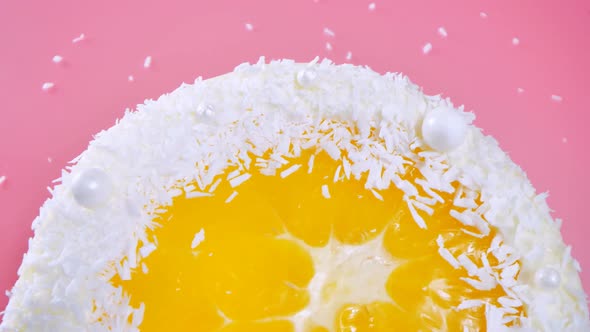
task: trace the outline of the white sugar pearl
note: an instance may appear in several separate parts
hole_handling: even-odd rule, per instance
[[[82,171],[75,175],[72,184],[72,193],[78,204],[87,208],[95,208],[106,202],[112,191],[112,183],[109,175],[99,168],[91,168]]]
[[[464,119],[455,111],[445,108],[438,108],[429,112],[424,118],[422,126],[422,135],[425,142],[433,149],[443,152],[452,150],[460,146],[464,141],[467,131],[467,125]]]
[[[545,288],[552,289],[558,288],[561,282],[561,277],[559,271],[553,268],[546,267],[538,270],[535,275],[535,280],[538,286]]]
[[[318,74],[314,71],[310,69],[304,69],[306,70],[301,70],[298,72],[296,77],[297,81],[301,86],[306,87],[311,85],[316,78]]]

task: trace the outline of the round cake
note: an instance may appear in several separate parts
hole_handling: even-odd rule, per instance
[[[33,224],[34,232],[10,296],[0,331],[155,331],[240,332],[487,331],[589,331],[588,305],[579,277],[580,267],[561,238],[559,221],[553,220],[543,194],[537,194],[521,169],[510,160],[493,139],[471,124],[475,117],[440,96],[428,96],[401,74],[381,75],[365,67],[314,60],[304,64],[286,60],[267,62],[262,57],[257,64],[240,64],[232,73],[187,85],[127,112],[113,127],[96,135],[86,150],[66,167]]]

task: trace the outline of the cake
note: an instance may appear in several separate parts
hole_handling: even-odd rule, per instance
[[[521,169],[511,161],[494,140],[472,124],[474,116],[440,96],[428,96],[401,74],[379,74],[366,67],[334,64],[327,60],[299,63],[289,60],[266,62],[262,57],[257,64],[242,63],[229,74],[188,84],[130,111],[110,129],[98,133],[83,153],[67,165],[33,224],[34,232],[10,296],[0,331],[274,331],[310,332],[389,331],[589,331],[588,307],[579,277],[580,266],[562,240],[559,221],[553,220],[543,194],[537,194]]]

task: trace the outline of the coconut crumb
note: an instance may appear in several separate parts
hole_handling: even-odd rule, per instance
[[[445,28],[441,26],[441,27],[438,28],[438,33],[441,37],[445,38],[449,35],[448,34]]]
[[[231,193],[230,196],[229,195],[225,201],[226,204],[231,202],[238,194],[238,193],[239,192],[235,191]]]
[[[6,181],[6,177],[5,175],[1,175],[3,176],[0,176],[0,185],[1,185]]]
[[[185,192],[185,198],[189,199],[201,197],[209,197],[213,196],[213,194],[208,192],[195,191]]]
[[[568,141],[566,137],[564,137],[561,139],[562,143],[567,143],[567,141]]]
[[[129,75],[127,79],[129,83],[130,82],[133,82],[134,80],[134,76],[133,75]]]
[[[301,166],[300,164],[296,164],[284,170],[280,173],[280,177],[283,178],[285,178],[290,175],[297,171]]]
[[[556,95],[554,94],[552,95],[551,96],[551,100],[555,102],[562,102],[563,100],[563,99],[560,95]]]
[[[43,82],[42,89],[44,91],[48,91],[52,89],[56,85],[52,82],[45,82],[44,84]]]
[[[520,94],[524,93],[525,90],[524,89],[519,87],[518,89],[517,87],[517,93]]]
[[[519,38],[515,37],[512,39],[512,43],[515,47],[516,46],[520,44],[520,42]]]
[[[324,34],[327,36],[331,37],[335,37],[335,35],[334,31],[329,28],[325,27],[323,30]]]
[[[329,190],[329,189],[328,185],[324,184],[321,188],[322,196],[327,199],[330,199],[331,197]]]
[[[480,18],[486,19],[488,16],[488,14],[484,12],[480,12]]]
[[[352,60],[352,52],[350,51],[349,50],[346,54],[345,59],[348,61]]]
[[[53,161],[51,157],[48,157],[47,159],[48,163],[52,163],[52,161]]]
[[[427,54],[431,52],[432,48],[432,44],[431,43],[427,43],[423,46],[422,50],[423,54]]]
[[[246,181],[251,178],[252,175],[249,173],[245,173],[233,178],[230,180],[229,181],[231,187],[234,188],[240,185]]]
[[[151,67],[152,60],[152,56],[147,56],[144,61],[144,65],[143,63],[144,68],[146,68],[146,69]]]
[[[326,41],[325,48],[327,51],[332,51],[333,47],[332,47],[331,43],[327,42]]]
[[[194,249],[201,243],[205,240],[205,232],[203,228],[201,228],[201,230],[195,234],[191,244],[191,249]]]
[[[57,64],[61,63],[63,61],[63,57],[59,55],[54,55],[52,58],[52,62],[53,62]]]
[[[252,24],[250,23],[245,23],[245,27],[246,31],[253,31],[254,28]]]
[[[75,37],[72,41],[72,43],[78,43],[86,39],[85,35],[86,34],[82,33],[77,37]]]
[[[370,11],[374,11],[376,9],[376,5],[373,1],[373,3],[370,3],[368,6],[368,10]]]

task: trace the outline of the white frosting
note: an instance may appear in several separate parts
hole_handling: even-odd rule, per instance
[[[467,302],[463,306],[485,305],[488,331],[506,330],[505,323],[515,319],[513,305],[525,303],[527,318],[522,319],[523,328],[545,331],[588,331],[588,309],[575,262],[563,242],[557,225],[551,217],[543,194],[537,195],[523,172],[501,150],[494,139],[484,136],[475,126],[467,126],[463,142],[449,135],[446,146],[455,148],[443,153],[431,149],[418,131],[426,115],[442,107],[468,124],[474,117],[439,96],[426,96],[403,75],[388,73],[382,76],[366,68],[347,65],[336,66],[327,61],[297,64],[287,59],[266,64],[262,58],[256,65],[242,64],[228,75],[183,86],[171,93],[139,106],[137,112],[130,112],[115,126],[98,134],[87,150],[62,172],[61,183],[54,188],[52,198],[46,201],[33,225],[35,233],[19,270],[19,279],[13,289],[0,331],[137,331],[144,308],[131,308],[127,297],[107,281],[116,273],[125,280],[131,277],[131,269],[142,269],[141,259],[157,248],[146,239],[146,228],[153,227],[152,216],[183,191],[174,188],[198,184],[190,190],[195,197],[214,194],[218,176],[230,165],[250,165],[249,153],[262,156],[264,151],[273,149],[271,158],[251,161],[266,174],[275,174],[291,167],[283,156],[296,157],[304,148],[318,146],[335,159],[343,159],[342,174],[347,177],[368,173],[366,188],[380,190],[394,184],[405,193],[404,198],[418,225],[428,227],[419,214],[432,212],[431,206],[441,199],[437,192],[454,192],[453,181],[461,184],[453,202],[457,208],[450,214],[462,223],[478,230],[473,236],[481,236],[494,227],[501,234],[494,239],[490,252],[500,264],[492,267],[486,257],[473,262],[464,256],[453,257],[440,240],[439,251],[448,262],[471,273],[464,281],[479,289],[498,283],[508,294],[498,306]],[[106,169],[111,182],[115,185],[110,193],[109,208],[86,209],[71,194],[75,176],[90,168]],[[558,267],[560,286],[550,290],[534,281],[537,270],[547,266]],[[414,183],[403,180],[404,165],[411,160],[423,176]],[[314,70],[313,88],[303,87],[298,74],[303,70]],[[240,192],[237,185],[228,202]],[[314,168],[312,160],[305,168]],[[137,249],[140,240],[145,244]]]

